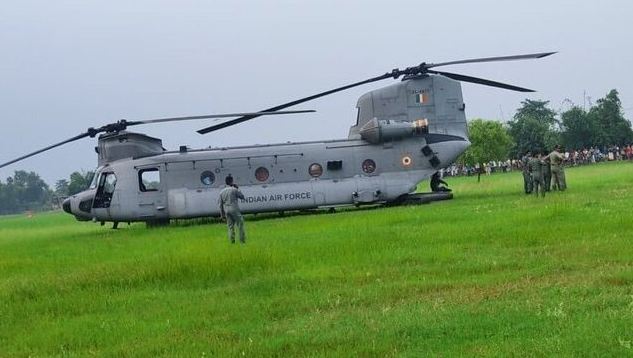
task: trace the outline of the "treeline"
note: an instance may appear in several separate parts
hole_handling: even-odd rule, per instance
[[[12,177],[7,177],[6,182],[0,181],[0,215],[13,214],[28,211],[37,211],[50,210],[59,207],[64,198],[84,190],[88,188],[95,173],[91,171],[85,172],[76,172],[72,173],[69,179],[62,179],[57,181],[53,189],[34,172],[16,171]]]
[[[469,121],[469,137],[472,146],[460,157],[459,162],[468,165],[482,164],[487,162],[519,158],[527,151],[538,152],[549,152],[558,144],[568,151],[596,148],[604,151],[615,146],[620,147],[633,144],[633,131],[630,123],[624,116],[620,99],[617,90],[613,89],[605,97],[601,98],[587,110],[579,106],[573,105],[568,110],[558,113],[549,107],[549,101],[524,100],[512,120],[505,124],[496,121],[477,119]]]

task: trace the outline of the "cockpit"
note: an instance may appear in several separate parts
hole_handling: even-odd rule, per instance
[[[64,211],[75,216],[79,220],[89,220],[95,217],[95,213],[92,209],[109,208],[111,203],[116,186],[117,180],[116,174],[106,165],[97,168],[89,187],[84,191],[76,194],[64,200],[62,207]]]

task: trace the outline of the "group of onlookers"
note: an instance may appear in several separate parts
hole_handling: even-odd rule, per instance
[[[563,156],[563,165],[573,166],[596,163],[604,161],[627,160],[633,160],[633,144],[624,146],[613,145],[601,149],[597,147],[592,147],[580,149],[576,149],[560,152]],[[489,175],[493,173],[508,172],[515,170],[524,170],[526,164],[521,159],[510,159],[499,161],[491,161],[480,166],[479,164],[471,166],[454,163],[441,171],[441,176],[451,176],[484,174]]]

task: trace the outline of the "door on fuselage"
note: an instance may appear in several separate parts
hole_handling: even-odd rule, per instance
[[[93,208],[94,216],[101,220],[108,220],[112,218],[111,210],[118,208],[118,201],[114,200],[116,194],[115,190],[116,188],[117,178],[114,172],[103,171],[100,175],[97,182],[97,188],[92,208]]]
[[[140,220],[152,220],[166,218],[168,215],[166,208],[166,196],[165,183],[162,166],[157,166],[153,167],[147,167],[138,169],[138,215]]]

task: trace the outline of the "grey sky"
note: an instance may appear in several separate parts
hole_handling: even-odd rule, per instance
[[[4,1],[0,5],[0,116],[1,128],[0,163],[121,118],[134,119],[244,111],[255,111],[344,84],[376,76],[397,67],[468,58],[550,51],[561,51],[556,55],[539,60],[453,66],[444,70],[488,78],[538,90],[537,94],[527,94],[463,83],[467,118],[509,119],[524,98],[551,100],[552,109],[566,108],[565,97],[582,106],[584,91],[595,101],[614,87],[619,91],[628,120],[633,112],[633,49],[630,45],[632,4],[625,1],[433,1],[133,1],[26,1]],[[316,114],[261,118],[215,133],[200,135],[194,131],[210,124],[204,121],[156,125],[133,128],[160,138],[169,150],[183,144],[200,147],[344,138],[355,117],[356,98],[364,92],[392,83],[387,80],[310,102],[297,108],[319,110]],[[96,164],[95,139],[84,139],[0,170],[2,181],[19,169],[36,171],[50,184],[78,169],[91,170]]]

